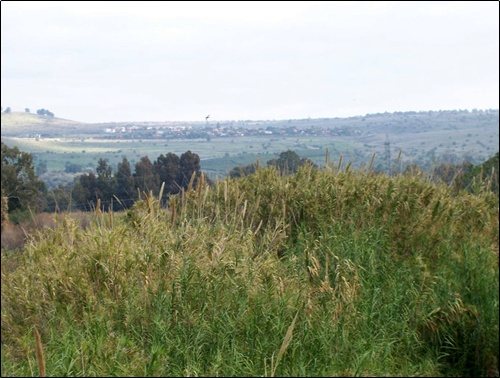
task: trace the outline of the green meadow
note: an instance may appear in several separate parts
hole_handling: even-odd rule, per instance
[[[263,164],[287,150],[293,150],[303,157],[307,157],[319,163],[324,161],[327,148],[335,154],[349,154],[349,147],[353,145],[343,141],[337,142],[320,137],[312,137],[302,138],[298,144],[297,138],[289,137],[274,138],[253,136],[237,138],[215,138],[208,141],[204,139],[181,139],[165,140],[153,139],[137,140],[56,138],[45,139],[10,137],[2,137],[2,141],[10,146],[17,146],[20,150],[28,152],[33,155],[36,166],[42,161],[46,162],[48,171],[64,170],[66,164],[77,164],[84,168],[96,168],[99,158],[105,158],[114,168],[125,156],[132,165],[140,161],[140,157],[147,156],[153,161],[159,156],[171,152],[180,155],[189,150],[199,155],[201,160],[201,168],[208,176],[222,178],[232,169],[236,166],[250,164],[258,160]]]

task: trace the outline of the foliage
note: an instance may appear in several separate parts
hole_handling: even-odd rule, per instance
[[[54,117],[54,113],[53,113],[50,111],[46,109],[42,108],[43,109],[39,109],[35,112],[39,115],[43,115],[41,116],[45,115],[50,117]]]
[[[131,174],[131,169],[129,161],[124,157],[117,167],[117,171],[114,175],[112,168],[105,159],[100,158],[96,170],[97,176],[92,172],[83,174],[77,180],[73,192],[73,196],[77,204],[78,209],[88,211],[95,209],[98,201],[104,211],[111,209],[120,210],[130,208],[137,198],[137,193],[152,193],[157,196],[162,185],[167,195],[177,194],[180,190],[187,189],[192,177],[195,185],[201,174],[199,156],[188,150],[179,157],[173,153],[161,154],[153,164],[146,155],[135,166],[135,173]],[[165,196],[165,202],[169,196]]]
[[[169,151],[179,154],[190,149],[201,157],[201,169],[213,179],[225,177],[231,168],[238,165],[244,166],[258,159],[264,167],[267,161],[290,149],[320,165],[324,162],[326,147],[330,151],[332,160],[337,160],[341,154],[345,163],[352,162],[352,167],[361,168],[375,153],[374,166],[387,173],[387,160],[384,145],[388,134],[391,142],[392,167],[395,174],[403,173],[406,164],[416,164],[426,172],[430,172],[437,163],[461,164],[464,160],[478,166],[498,150],[498,110],[489,109],[476,111],[454,110],[368,114],[362,117],[255,121],[225,121],[220,123],[198,124],[190,122],[181,122],[173,124],[162,122],[117,122],[113,128],[116,132],[105,132],[102,124],[82,124],[72,121],[22,112],[2,113],[2,140],[11,147],[17,146],[24,151],[34,154],[35,158],[46,161],[49,174],[58,177],[59,181],[45,180],[49,188],[72,182],[72,175],[62,176],[56,171],[63,170],[68,159],[84,167],[95,167],[99,158],[104,158],[115,168],[125,155],[133,168],[141,156],[148,155],[152,161],[161,154]],[[207,131],[211,136],[211,141],[200,135],[203,140],[189,139],[199,131]],[[396,163],[394,158],[402,151],[401,159]]]
[[[30,218],[21,220],[15,224],[12,222],[7,222],[2,229],[1,240],[1,248],[3,253],[17,253],[22,251],[26,243],[29,242],[30,236],[36,234],[46,228],[50,228],[54,229],[59,221],[61,221],[63,216],[62,213],[55,214],[43,213],[31,214]],[[64,216],[68,216],[75,221],[78,226],[84,229],[88,226],[90,217],[89,213],[75,212],[65,214]]]
[[[1,193],[1,229],[3,230],[5,224],[6,226],[9,221],[8,212],[8,199],[4,194],[3,188],[2,186]]]
[[[229,177],[231,178],[235,178],[242,177],[255,173],[259,166],[258,162],[254,163],[253,163],[243,166],[237,166],[232,169],[229,173]]]
[[[482,190],[479,188],[485,188],[498,195],[499,181],[499,155],[498,152],[493,156],[481,164],[475,166],[469,162],[465,162],[461,164],[452,164],[440,163],[431,171],[431,177],[439,182],[443,182],[457,190],[464,190],[473,191]]]
[[[43,175],[43,174],[47,173],[47,165],[45,161],[41,161],[36,167],[36,175],[39,176]]]
[[[179,178],[181,178],[180,157],[173,153],[168,153],[164,156],[165,155],[161,154],[154,163],[154,171],[156,172],[158,179],[156,186],[159,190],[161,183],[165,182],[166,187],[166,191],[169,193],[175,194],[179,192],[180,186]],[[159,192],[155,192],[156,195]]]
[[[130,164],[126,158],[124,157],[121,163],[119,163],[117,167],[117,171],[115,175],[116,183],[116,190],[114,196],[118,201],[117,209],[127,209],[133,205],[136,192],[134,185],[134,177],[132,176]]]
[[[272,166],[277,167],[281,174],[291,174],[296,173],[300,166],[309,165],[315,168],[319,167],[311,160],[307,158],[302,158],[294,151],[288,150],[280,153],[279,158],[275,158],[267,161],[267,166]],[[261,167],[258,161],[244,166],[235,166],[229,173],[229,177],[234,178],[247,176],[256,172]]]
[[[140,193],[153,193],[158,194],[159,188],[159,183],[160,179],[158,174],[148,156],[143,156],[140,160],[135,166],[135,173],[133,174],[135,186]]]
[[[499,154],[498,151],[495,155],[480,165],[473,167],[470,173],[469,183],[465,188],[473,186],[477,187],[478,185],[481,187],[486,186],[487,189],[490,190],[498,195],[499,193]]]
[[[392,177],[367,171],[342,170],[339,163],[320,170],[305,164],[293,175],[281,175],[276,166],[258,169],[254,174],[242,178],[221,180],[210,186],[202,175],[193,174],[186,188],[170,197],[165,208],[161,189],[156,197],[145,192],[128,212],[104,213],[98,209],[92,214],[93,222],[85,230],[65,215],[54,228],[45,228],[30,236],[22,254],[2,253],[2,375],[36,375],[34,328],[40,333],[47,375],[119,376],[484,376],[498,374],[499,326],[498,225],[498,197],[484,190],[470,193],[430,182],[425,178],[408,174]]]
[[[178,180],[180,187],[186,190],[194,176],[194,184],[195,186],[201,174],[200,168],[200,159],[199,155],[188,150],[180,156],[179,162],[179,166],[180,170]]]
[[[294,151],[288,150],[281,153],[278,159],[272,159],[267,162],[267,166],[276,166],[281,174],[291,174],[296,173],[299,168],[300,167],[307,164],[312,166],[317,167],[310,159],[302,158]]]
[[[83,167],[79,164],[74,163],[66,162],[64,172],[69,173],[77,173],[82,171]]]
[[[77,208],[73,202],[72,194],[73,186],[69,185],[63,185],[61,184],[56,187],[47,193],[46,202],[47,204],[45,210],[50,213],[57,212],[55,213],[64,212],[71,212]]]
[[[1,145],[1,185],[3,193],[7,197],[9,213],[16,211],[26,211],[30,209],[36,211],[43,209],[44,196],[46,189],[44,183],[38,179],[35,173],[32,155],[21,151],[16,147],[10,148],[2,142]]]

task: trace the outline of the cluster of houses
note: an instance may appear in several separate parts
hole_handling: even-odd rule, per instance
[[[203,125],[173,124],[157,124],[153,125],[149,124],[140,125],[136,124],[122,125],[105,128],[103,132],[122,138],[128,138],[135,139],[139,138],[148,139],[205,139],[229,137],[262,136],[318,136],[361,135],[361,131],[350,128],[334,127],[325,127],[310,125],[305,126],[289,125],[285,123],[281,125],[260,125],[254,122],[252,124],[236,122],[218,123],[211,125],[207,124]]]

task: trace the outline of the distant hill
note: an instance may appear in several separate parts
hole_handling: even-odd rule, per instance
[[[203,168],[220,177],[225,176],[230,169],[236,166],[250,164],[259,158],[264,162],[290,149],[318,164],[323,164],[327,151],[332,162],[340,158],[356,167],[364,166],[374,157],[373,166],[378,170],[404,170],[404,164],[414,164],[428,172],[439,163],[460,164],[465,161],[477,165],[492,157],[499,149],[499,109],[469,110],[412,111],[369,114],[362,116],[349,117],[266,120],[177,121],[84,123],[58,118],[19,112],[1,114],[1,140],[10,147],[17,146],[26,152],[35,154],[37,161],[46,163],[48,171],[64,169],[66,163],[75,163],[85,167],[95,167],[99,158],[104,158],[115,167],[125,155],[132,165],[142,156],[153,158],[171,151],[179,155],[188,150],[197,153],[203,161]]]
[[[64,119],[56,117],[52,117],[23,112],[12,112],[10,113],[1,113],[1,123],[2,135],[38,134],[41,130],[53,132],[64,132],[66,128],[75,129],[75,126],[80,125],[84,125],[84,123],[76,121]]]

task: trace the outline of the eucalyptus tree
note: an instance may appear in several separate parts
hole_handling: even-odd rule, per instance
[[[136,192],[134,182],[134,177],[132,176],[131,167],[126,157],[123,157],[122,162],[117,164],[117,171],[115,175],[116,185],[115,195],[119,201],[119,206],[125,209],[131,207],[136,197]]]
[[[133,175],[134,181],[134,187],[142,193],[149,194],[150,191],[156,195],[160,187],[159,182],[159,176],[155,169],[153,164],[147,155],[140,158],[140,161],[135,164],[135,171]]]
[[[1,145],[1,187],[5,197],[7,198],[8,209],[9,213],[16,211],[24,211],[30,209],[36,212],[42,210],[46,191],[46,187],[43,181],[39,180],[35,172],[32,155],[26,152],[21,151],[18,147],[9,147],[2,142]]]

